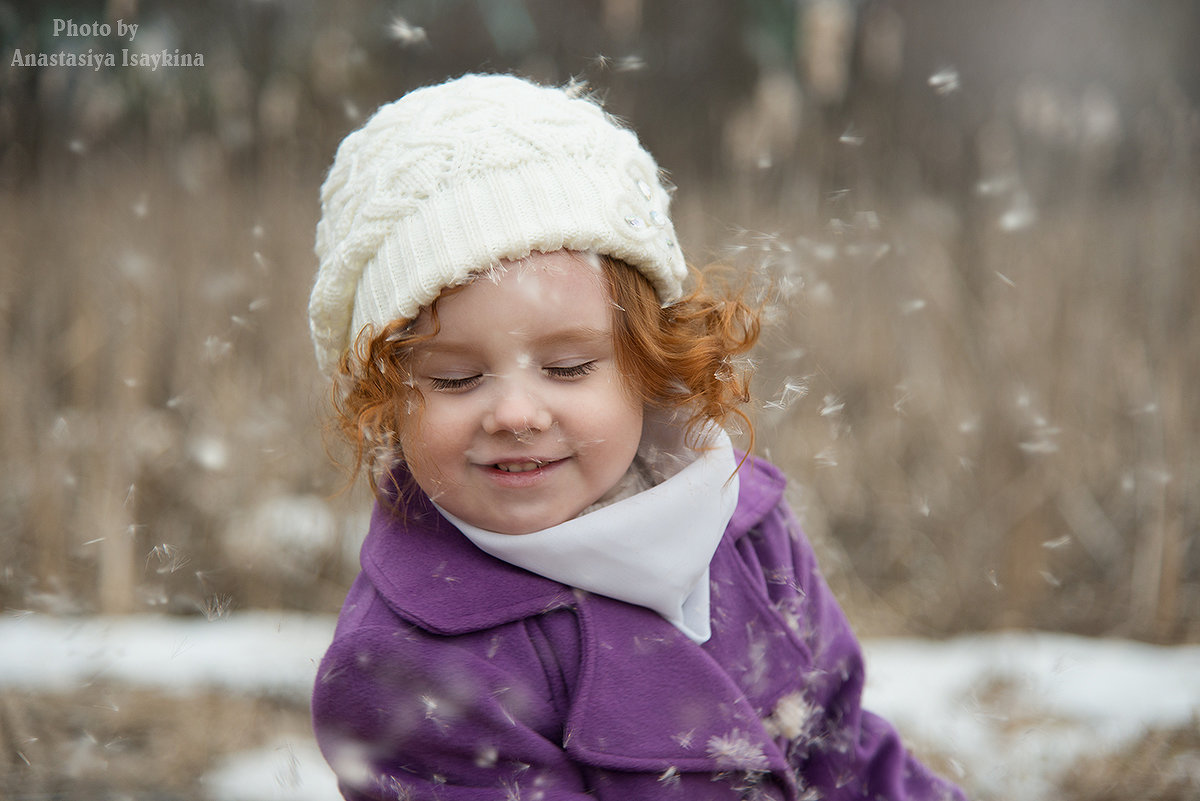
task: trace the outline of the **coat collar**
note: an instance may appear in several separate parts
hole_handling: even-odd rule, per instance
[[[434,633],[450,635],[478,631],[533,616],[577,602],[574,589],[507,563],[481,551],[444,518],[423,493],[415,490],[393,508],[387,503],[377,503],[360,558],[364,573],[395,613]],[[740,487],[737,505],[724,537],[733,541],[748,533],[782,498],[785,480],[779,470],[764,460],[747,457],[740,470]],[[403,475],[396,482],[403,485]]]
[[[363,572],[391,608],[402,617],[434,633],[450,635],[477,631],[529,617],[575,602],[572,589],[496,559],[477,548],[434,508],[424,495],[416,491],[395,510],[377,502],[361,556]]]

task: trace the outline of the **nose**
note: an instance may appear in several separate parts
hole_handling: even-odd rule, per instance
[[[547,405],[519,379],[507,379],[496,382],[495,394],[490,403],[490,407],[485,413],[483,423],[484,430],[489,434],[508,432],[520,435],[548,430],[553,422],[553,417]]]

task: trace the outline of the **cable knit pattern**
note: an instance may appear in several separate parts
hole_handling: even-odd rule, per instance
[[[319,365],[328,373],[363,326],[413,318],[442,291],[501,261],[564,248],[609,255],[626,261],[648,277],[664,305],[678,299],[686,269],[668,213],[670,198],[653,159],[640,145],[634,132],[620,125],[594,101],[507,75],[468,75],[443,84],[419,89],[381,108],[341,144],[321,192],[322,213],[314,246],[320,265],[309,304],[310,326]]]

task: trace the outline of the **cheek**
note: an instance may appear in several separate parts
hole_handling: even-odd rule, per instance
[[[641,424],[645,402],[639,389],[630,378],[619,372],[614,372],[609,381],[609,401],[614,416],[619,420],[629,422],[635,419],[637,426]]]
[[[431,419],[425,402],[417,392],[411,392],[404,398],[397,401],[396,415],[398,436],[404,460],[414,473],[422,466],[427,465],[430,460],[430,447],[439,441],[431,427]]]

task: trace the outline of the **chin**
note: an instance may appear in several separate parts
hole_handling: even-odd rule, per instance
[[[512,535],[523,535],[551,528],[575,518],[583,511],[581,509],[575,513],[563,512],[552,514],[539,514],[527,516],[517,516],[494,521],[496,526],[481,525],[480,527],[494,531],[501,534]]]

